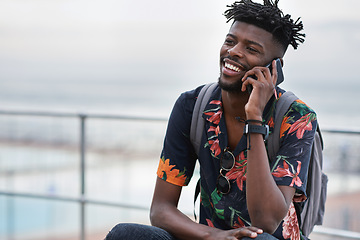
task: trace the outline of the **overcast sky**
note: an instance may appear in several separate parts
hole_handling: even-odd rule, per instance
[[[172,61],[183,61],[189,57],[189,53],[194,52],[202,57],[207,53],[206,58],[213,60],[212,56],[217,55],[225,34],[228,28],[222,15],[226,5],[233,1],[209,0],[151,0],[126,1],[122,0],[60,0],[0,0],[0,41],[1,63],[7,65],[16,60],[27,64],[29,60],[50,62],[73,62],[81,60],[90,63],[105,62],[109,64],[133,61],[146,65],[149,58],[158,63],[157,56],[161,59],[171,57]],[[333,0],[284,0],[279,3],[285,13],[289,13],[295,18],[302,17],[307,35],[307,40],[304,46],[300,46],[297,57],[302,59],[311,58],[319,59],[330,58],[336,60],[344,56],[359,50],[358,46],[350,46],[354,43],[359,43],[360,37],[360,16],[357,12],[360,7],[360,1],[348,0],[337,1]],[[203,42],[194,42],[199,40]]]
[[[21,84],[28,84],[30,92],[31,84],[39,80],[45,80],[50,83],[72,81],[82,82],[93,81],[120,81],[124,86],[148,78],[152,83],[178,87],[180,92],[206,82],[215,81],[219,73],[218,62],[219,49],[229,28],[222,13],[233,1],[213,0],[133,0],[0,0],[0,87],[6,90],[10,85],[4,83],[11,80]],[[338,82],[352,90],[360,85],[358,74],[353,72],[358,69],[358,55],[360,51],[360,1],[352,0],[281,0],[279,6],[284,12],[291,14],[294,19],[301,16],[305,27],[306,41],[296,52],[290,46],[285,58],[285,87],[298,89],[301,95],[311,94],[304,87],[315,83],[315,88],[335,89],[339,87]],[[330,94],[323,102],[335,100]]]

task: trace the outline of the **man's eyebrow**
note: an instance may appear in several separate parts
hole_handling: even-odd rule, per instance
[[[261,48],[263,48],[263,45],[255,41],[249,40],[247,40],[247,43],[251,44],[256,45]]]
[[[246,41],[248,44],[252,44],[257,46],[261,48],[263,48],[263,45],[255,41],[251,40],[246,40]],[[229,33],[228,32],[227,37],[231,37],[237,40],[238,39],[236,35]]]
[[[234,35],[230,33],[229,34],[228,32],[227,37],[231,37],[235,39],[236,39],[238,38]]]
[[[252,44],[257,46],[261,48],[264,48],[263,45],[257,42],[251,40],[247,40],[245,41],[249,44]]]

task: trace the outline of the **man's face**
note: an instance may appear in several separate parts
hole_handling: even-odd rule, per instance
[[[220,70],[219,85],[223,90],[235,92],[240,92],[242,82],[241,80],[245,73],[246,72],[256,66],[264,66],[271,62],[275,58],[282,57],[282,52],[281,48],[273,39],[273,35],[270,33],[254,25],[242,22],[236,21],[231,27],[221,48],[220,53]]]

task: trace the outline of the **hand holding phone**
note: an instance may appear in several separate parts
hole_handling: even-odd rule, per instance
[[[276,86],[283,82],[284,80],[284,74],[283,74],[281,62],[279,58],[275,59],[276,63],[277,73],[277,77]],[[248,85],[247,87],[247,91],[251,94],[253,88],[252,85]],[[270,69],[270,73],[272,73],[272,62],[265,66],[268,67]],[[257,79],[257,77],[253,75],[252,78]]]

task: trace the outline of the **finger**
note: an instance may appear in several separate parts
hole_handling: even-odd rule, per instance
[[[256,67],[252,69],[248,71],[247,71],[242,79],[242,81],[244,81],[249,78],[252,78],[256,80],[262,77],[263,77],[262,71],[258,68],[260,67]]]
[[[277,68],[277,64],[276,60],[273,60],[272,65],[272,81],[274,86],[276,86],[276,84],[278,76]]]
[[[255,79],[250,76],[244,80],[243,81],[242,87],[241,89],[242,91],[246,91],[247,90],[247,86],[252,85],[256,82],[256,79]]]
[[[242,79],[243,83],[242,85],[242,89],[241,89],[243,92],[247,90],[247,86],[250,85],[252,85],[253,86],[260,77],[261,76],[263,76],[261,72],[258,68],[253,68],[245,73],[244,77]]]
[[[249,230],[250,228],[250,230],[255,232],[259,234],[263,233],[263,230],[259,228],[255,227],[248,227]]]
[[[250,229],[252,228],[244,227],[243,228],[239,228],[236,234],[236,237],[240,239],[243,237],[248,237],[253,238],[257,237],[258,234],[257,231],[254,231]]]

